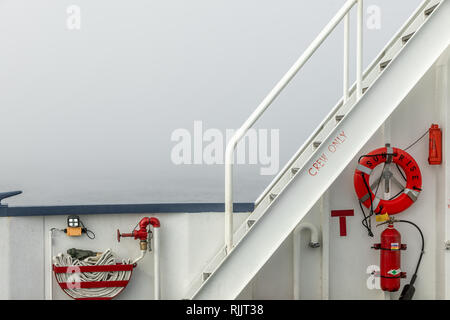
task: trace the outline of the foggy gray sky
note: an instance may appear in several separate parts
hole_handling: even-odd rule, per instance
[[[0,191],[23,190],[24,194],[8,201],[12,205],[103,204],[169,202],[223,202],[223,165],[174,165],[169,157],[174,143],[169,139],[176,128],[185,128],[192,131],[195,119],[203,121],[204,130],[214,128],[222,130],[239,127],[338,10],[345,1],[187,0],[113,0],[59,0],[2,0],[0,4],[0,107],[0,136],[1,142]],[[280,129],[280,168],[284,165],[338,100],[342,91],[342,28],[341,24],[258,123],[257,128]],[[420,0],[365,0],[365,7],[376,5],[381,7],[381,30],[364,30],[364,66],[368,65],[419,4]],[[259,165],[239,165],[236,171],[236,201],[254,201],[273,177],[259,175]],[[78,5],[81,9],[81,30],[68,30],[66,9],[69,5]],[[352,10],[352,55],[354,59],[355,15]],[[354,80],[354,62],[352,58],[351,74]]]

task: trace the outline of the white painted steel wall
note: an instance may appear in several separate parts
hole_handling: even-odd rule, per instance
[[[116,228],[123,232],[130,232],[143,216],[154,216],[161,220],[161,283],[163,299],[181,299],[193,277],[198,274],[202,267],[221,246],[223,238],[223,213],[178,213],[151,215],[85,215],[80,217],[86,226],[96,234],[95,240],[90,240],[84,235],[80,238],[67,236],[63,233],[55,231],[53,241],[53,255],[74,247],[96,251],[102,251],[110,248],[120,258],[135,258],[140,254],[139,241],[129,238],[122,238],[119,244],[116,238]],[[45,284],[48,280],[48,255],[47,236],[50,228],[66,228],[66,216],[48,216],[46,217],[22,217],[0,218],[0,225],[8,226],[9,232],[1,233],[0,252],[2,259],[0,270],[9,270],[0,274],[0,284],[4,284],[0,291],[0,299],[45,299]],[[153,253],[148,253],[133,272],[131,281],[125,290],[119,295],[117,299],[153,299]],[[53,280],[53,299],[68,299],[68,298]],[[241,222],[248,215],[244,213],[238,213],[235,217]]]

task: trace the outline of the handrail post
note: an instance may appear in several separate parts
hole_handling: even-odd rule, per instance
[[[357,43],[356,48],[357,46],[356,59],[356,73],[357,71],[356,77],[357,87],[356,85],[357,93],[357,99],[361,98],[362,94],[362,88],[363,66],[362,55],[363,55],[362,51],[363,43],[363,0],[357,0]]]
[[[349,95],[349,89],[348,91],[349,85],[349,24],[350,20],[349,17],[349,13],[347,13],[344,19],[344,48],[343,59],[344,57],[343,66],[343,104],[344,104],[348,101]]]
[[[225,228],[224,232],[226,249],[227,254],[232,250],[233,246],[233,169],[234,153],[234,149],[237,143],[232,136],[232,140],[227,145],[225,155],[225,218]]]

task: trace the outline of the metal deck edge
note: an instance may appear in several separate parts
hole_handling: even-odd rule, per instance
[[[0,207],[0,217],[38,216],[67,215],[74,214],[79,215],[102,214],[139,214],[144,213],[148,214],[163,213],[191,213],[214,212],[224,212],[224,203],[160,203],[158,204],[116,204],[94,205],[73,205],[51,206],[17,206],[9,207],[5,205]],[[235,212],[252,212],[254,208],[254,203],[234,203]]]

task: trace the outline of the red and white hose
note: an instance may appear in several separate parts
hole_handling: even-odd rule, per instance
[[[123,289],[123,287],[91,288],[80,288],[76,284],[81,282],[102,281],[129,281],[131,276],[131,271],[116,271],[112,272],[84,272],[80,273],[76,272],[72,273],[55,273],[58,282],[72,283],[73,285],[64,290],[68,295],[75,299],[84,298],[113,297],[120,293]],[[61,253],[54,257],[53,258],[53,264],[57,267],[73,267],[75,272],[78,266],[111,265],[115,265],[117,261],[109,248],[99,257],[92,257],[82,260],[74,259],[68,254]],[[130,259],[120,261],[124,264],[129,264],[131,263]]]

